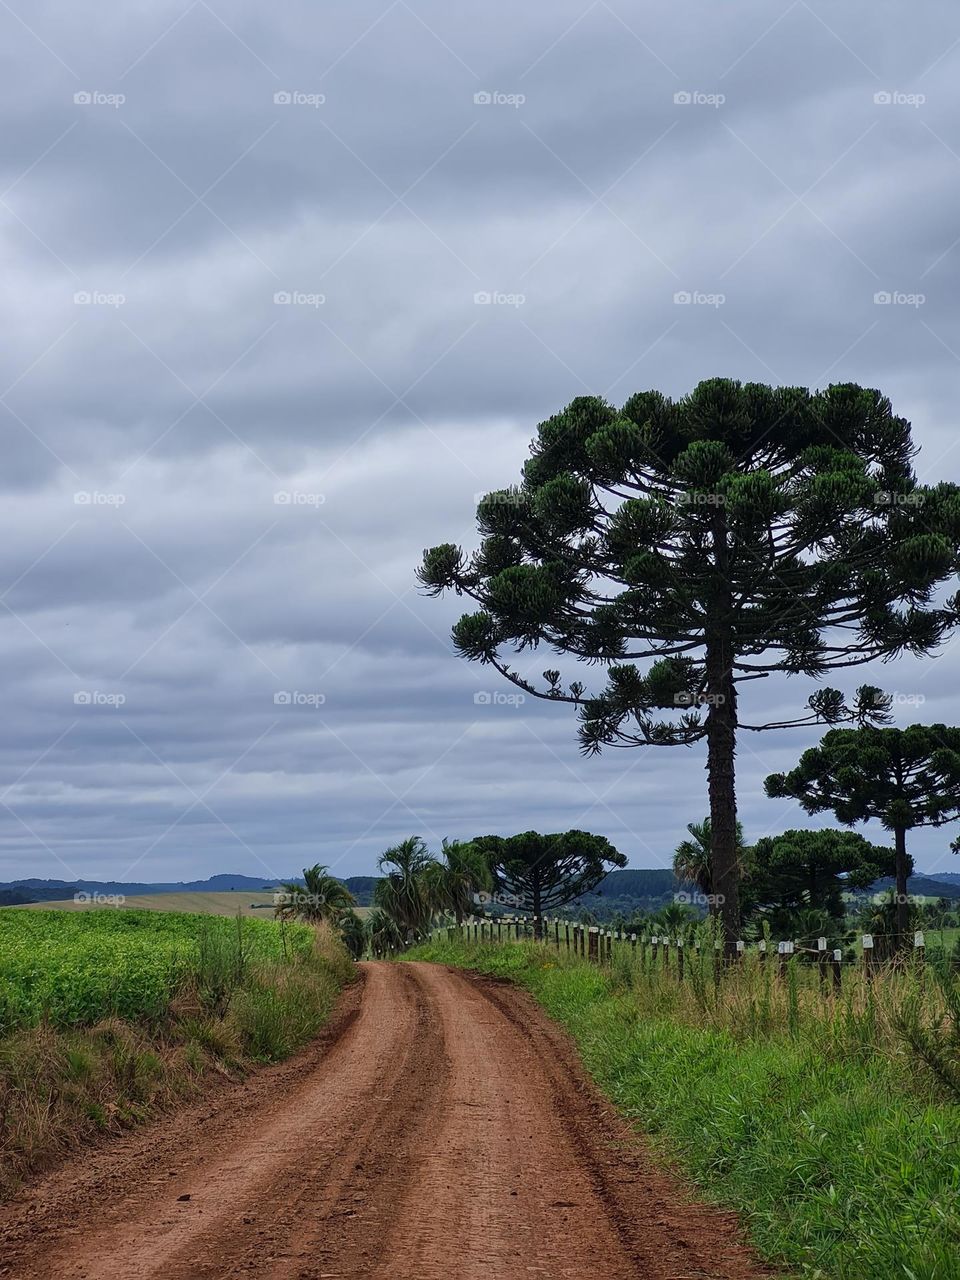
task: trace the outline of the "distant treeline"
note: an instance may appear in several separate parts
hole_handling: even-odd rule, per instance
[[[78,892],[124,895],[128,897],[169,892],[236,892],[246,894],[272,892],[275,886],[268,880],[246,876],[220,874],[201,881],[158,884],[79,880],[75,882],[29,879],[0,883],[0,907],[71,898]],[[583,896],[570,906],[572,911],[590,912],[600,920],[619,914],[629,916],[636,912],[655,911],[672,902],[677,894],[695,892],[690,886],[681,884],[670,869],[627,869],[611,871],[592,893]],[[960,900],[960,874],[944,873],[943,877],[916,875],[908,880],[908,892],[917,896]],[[359,906],[370,906],[378,876],[347,876],[343,880]],[[882,892],[893,885],[892,878],[874,882],[862,895]],[[290,882],[299,882],[300,877],[292,877]]]

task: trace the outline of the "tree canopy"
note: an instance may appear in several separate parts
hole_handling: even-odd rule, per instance
[[[779,835],[761,838],[752,846],[750,870],[744,884],[745,904],[762,912],[795,912],[805,908],[822,911],[835,918],[842,918],[845,912],[843,891],[866,888],[877,880],[894,873],[895,859],[893,849],[874,845],[858,834],[847,830],[825,829],[821,830],[789,830]]]
[[[830,810],[845,825],[876,820],[895,835],[896,902],[899,908],[897,930],[901,942],[908,926],[907,878],[912,867],[906,850],[906,832],[919,826],[941,826],[960,817],[960,730],[940,724],[915,725],[904,728],[835,729],[825,734],[819,746],[804,751],[797,766],[789,772],[769,775],[764,784],[769,797],[795,797],[809,814]]]
[[[486,495],[476,509],[481,545],[471,555],[449,542],[426,551],[418,579],[430,594],[454,590],[479,606],[454,625],[454,645],[465,658],[490,665],[533,696],[572,703],[579,708],[581,748],[590,753],[609,745],[688,745],[706,738],[713,873],[729,948],[734,943],[739,915],[734,761],[737,731],[810,723],[883,723],[889,704],[867,685],[849,705],[836,689],[820,688],[794,718],[755,721],[739,716],[739,686],[777,672],[815,676],[903,652],[926,654],[960,621],[960,596],[936,593],[960,568],[960,492],[953,484],[919,487],[913,472],[910,425],[880,392],[845,383],[814,391],[714,378],[676,402],[655,391],[640,392],[618,409],[598,397],[581,397],[539,425],[520,485]],[[606,682],[593,691],[553,667],[537,675],[517,657],[541,645],[568,659],[606,667]]]
[[[493,870],[498,890],[513,899],[519,909],[533,914],[538,935],[541,931],[543,914],[562,906],[594,888],[613,867],[625,867],[627,860],[606,838],[577,830],[571,830],[563,833],[543,834],[531,831],[508,837],[492,835],[477,837],[472,843],[485,853]]]

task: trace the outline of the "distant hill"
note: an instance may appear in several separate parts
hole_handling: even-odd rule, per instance
[[[670,869],[625,869],[609,872],[591,893],[582,896],[571,904],[572,908],[590,912],[599,920],[606,920],[618,914],[628,917],[639,911],[656,911],[674,901],[675,895],[689,887],[680,883]]]
[[[259,895],[272,890],[279,881],[243,875],[217,874],[206,879],[187,882],[152,883],[140,882],[79,880],[73,881],[31,878],[0,883],[0,907],[51,901],[59,902],[73,898],[77,893],[112,895],[121,894],[128,898],[154,896],[162,894],[235,893],[243,895]],[[345,877],[344,882],[361,906],[369,906],[377,878],[370,876]],[[302,877],[290,876],[289,883],[302,882]]]
[[[907,892],[911,895],[930,897],[943,897],[953,900],[960,899],[960,880],[947,880],[920,875],[909,876],[907,883]],[[873,883],[865,893],[872,894],[883,892],[893,887],[895,883],[894,878],[887,877]]]

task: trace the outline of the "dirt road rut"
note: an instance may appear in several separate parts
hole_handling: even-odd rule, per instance
[[[568,1042],[521,991],[429,965],[368,964],[362,989],[350,993],[328,1042],[209,1102],[102,1148],[41,1181],[0,1213],[0,1274],[23,1280],[201,1280],[242,1276],[270,1280],[377,1277],[387,1280],[476,1280],[504,1275],[653,1280],[750,1280],[764,1273],[740,1242],[732,1218],[688,1199],[670,1176],[660,1171],[583,1077]]]

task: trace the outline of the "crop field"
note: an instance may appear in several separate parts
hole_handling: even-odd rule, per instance
[[[239,914],[243,917],[270,921],[273,916],[273,891],[257,893],[230,891],[162,893],[125,897],[120,909],[235,917]],[[53,910],[74,912],[115,911],[119,908],[113,903],[92,898],[71,898],[26,905],[12,909],[32,912]],[[368,907],[356,907],[356,912],[362,919],[370,912]]]
[[[273,915],[273,892],[269,891],[253,894],[233,891],[211,892],[159,893],[125,897],[119,907],[123,909],[222,916],[229,917],[241,916],[269,920]],[[29,912],[54,910],[74,912],[115,911],[118,907],[113,902],[93,897],[81,897],[30,904],[16,909]]]
[[[0,909],[0,1035],[46,1020],[58,1027],[88,1025],[112,1015],[139,1022],[163,1017],[176,993],[192,980],[209,981],[217,967],[275,960],[311,947],[312,931],[300,925],[280,926],[271,921],[230,920],[221,916],[110,909],[87,912],[12,909]]]

